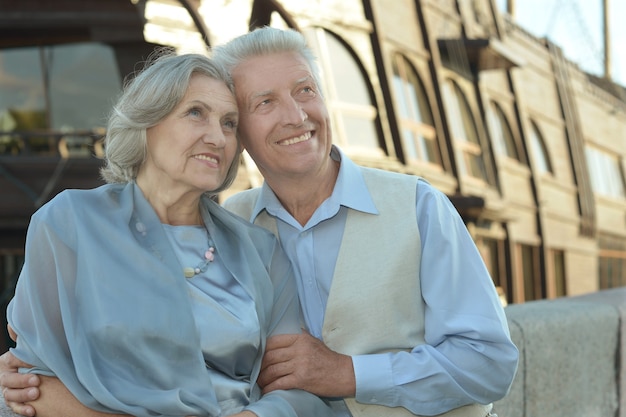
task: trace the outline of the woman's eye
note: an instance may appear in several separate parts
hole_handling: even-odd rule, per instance
[[[202,113],[200,109],[198,108],[191,108],[188,112],[189,115],[192,116],[197,117],[201,116]]]

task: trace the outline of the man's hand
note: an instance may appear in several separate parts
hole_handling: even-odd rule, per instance
[[[0,384],[5,402],[14,412],[27,416],[35,416],[35,409],[31,406],[24,403],[34,400],[39,397],[39,389],[40,379],[37,375],[31,374],[21,374],[17,372],[18,368],[23,367],[29,368],[32,366],[18,359],[8,351],[0,357]]]
[[[332,351],[321,341],[304,331],[302,334],[279,335],[268,339],[258,383],[266,393],[276,390],[295,389],[302,389],[323,397],[351,397],[355,395],[356,385],[353,366],[351,357]]]

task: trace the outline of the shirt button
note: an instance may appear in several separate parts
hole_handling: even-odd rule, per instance
[[[137,231],[143,235],[145,235],[146,231],[146,229],[145,225],[141,222],[137,222],[135,226]]]

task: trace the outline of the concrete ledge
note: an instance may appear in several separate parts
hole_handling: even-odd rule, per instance
[[[620,330],[624,324],[626,305],[626,288],[613,291],[600,292],[588,297],[572,297],[551,301],[545,300],[509,306],[506,311],[513,340],[520,350],[520,366],[509,395],[494,405],[494,411],[501,417],[532,417],[546,415],[553,417],[579,417],[624,416],[624,394],[620,395],[620,384],[624,375],[624,337]]]
[[[502,400],[495,403],[493,411],[500,417],[525,417],[524,397],[525,379],[524,365],[525,349],[523,329],[521,325],[509,318],[508,323],[512,339],[518,348],[520,353],[520,360],[517,372],[513,383],[508,395]],[[510,308],[509,306],[506,310],[508,318]]]
[[[572,299],[577,300],[597,303],[614,306],[617,310],[620,318],[620,326],[618,330],[620,351],[618,355],[618,366],[617,371],[618,389],[618,393],[621,393],[619,397],[619,412],[615,417],[626,417],[626,287],[616,289],[587,294]]]

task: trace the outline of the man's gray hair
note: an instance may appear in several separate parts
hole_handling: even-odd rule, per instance
[[[286,30],[269,27],[262,27],[245,34],[237,37],[222,45],[214,47],[212,57],[225,67],[229,74],[240,64],[250,58],[260,56],[277,53],[290,52],[294,52],[300,54],[307,62],[321,95],[321,87],[319,71],[316,58],[303,35],[298,31],[291,29]]]

